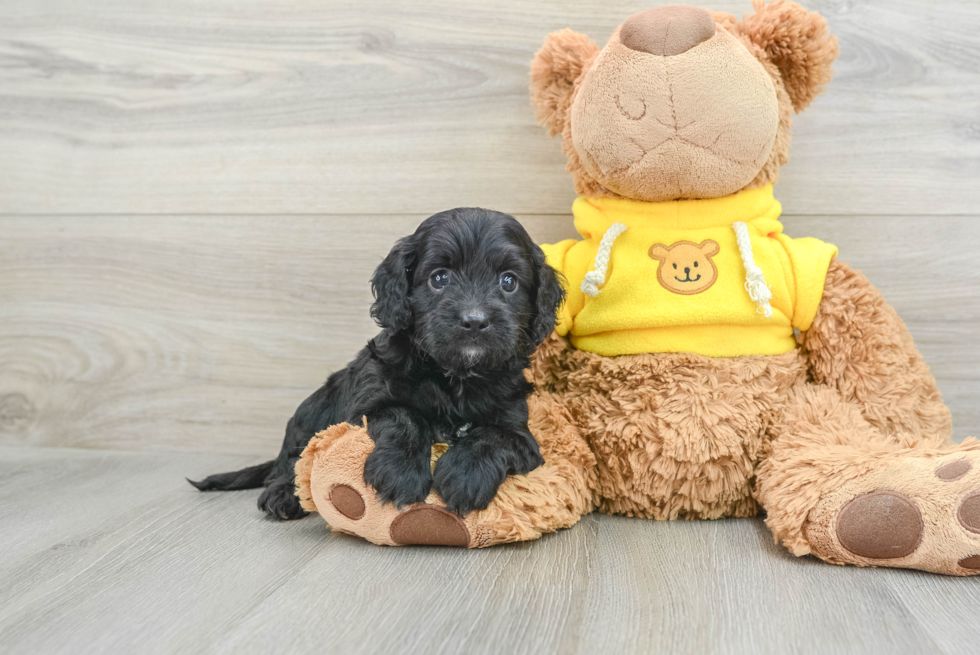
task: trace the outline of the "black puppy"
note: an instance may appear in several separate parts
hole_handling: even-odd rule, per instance
[[[401,506],[425,500],[433,484],[449,509],[462,515],[487,506],[508,474],[525,474],[543,463],[537,443],[528,430],[527,396],[532,388],[523,375],[533,351],[553,329],[564,292],[556,274],[522,226],[511,216],[483,209],[465,208],[438,213],[424,221],[413,235],[400,239],[375,272],[371,282],[375,300],[370,313],[382,329],[346,368],[331,375],[323,386],[303,402],[288,423],[283,446],[276,460],[235,472],[212,475],[192,485],[203,491],[267,487],[258,500],[259,508],[280,519],[298,519],[305,514],[294,493],[294,465],[311,436],[340,421],[360,424],[364,416],[375,447],[365,464],[364,478],[382,501]],[[451,445],[430,473],[430,448],[436,441]]]

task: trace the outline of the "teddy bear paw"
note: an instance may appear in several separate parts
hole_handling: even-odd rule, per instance
[[[400,510],[377,499],[374,489],[365,483],[363,477],[364,464],[375,444],[364,428],[340,424],[318,434],[310,443],[297,466],[298,494],[305,509],[322,514],[332,530],[360,536],[376,544],[391,545],[439,545],[469,547],[472,541],[469,528],[464,520],[438,505],[438,496],[433,493],[422,503],[416,503]]]
[[[897,458],[827,494],[810,513],[804,531],[815,555],[834,563],[909,568],[959,576],[980,574],[980,451],[975,443],[963,445],[970,449],[935,457],[913,457]]]

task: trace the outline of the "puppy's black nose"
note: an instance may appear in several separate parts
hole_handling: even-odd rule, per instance
[[[485,312],[477,310],[464,312],[460,318],[460,325],[466,330],[473,332],[477,332],[481,330],[485,330],[490,327],[490,322],[489,318]]]
[[[689,277],[690,273],[690,269],[689,267],[685,267],[684,270],[685,272]]]

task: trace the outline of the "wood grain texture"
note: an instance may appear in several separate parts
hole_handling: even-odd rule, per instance
[[[637,0],[558,2],[430,0],[426,2],[310,0],[184,0],[162,3],[145,0],[6,0],[0,7],[0,213],[205,213],[322,214],[431,213],[454,205],[489,206],[513,213],[565,213],[574,195],[559,148],[534,122],[527,91],[529,61],[549,31],[571,26],[603,43],[618,23],[650,3]],[[953,0],[815,0],[804,4],[823,13],[840,39],[842,53],[829,92],[797,120],[792,160],[785,170],[779,191],[789,211],[800,214],[975,214],[980,204],[980,3]],[[703,5],[740,15],[751,9],[748,0],[727,0]]]
[[[272,456],[278,449],[285,423],[300,402],[333,371],[345,365],[377,330],[369,316],[369,276],[397,238],[411,231],[424,217],[1,217],[5,247],[0,250],[0,441],[7,443],[98,448],[217,451]],[[864,271],[906,320],[953,411],[958,438],[980,433],[980,350],[975,345],[980,339],[980,271],[974,254],[980,251],[978,217],[787,217],[787,232],[794,236],[813,235],[841,245],[841,257]],[[552,241],[573,235],[570,216],[521,217],[538,241]]]
[[[257,491],[200,495],[182,480],[255,463],[276,453],[286,421],[298,403],[374,335],[367,279],[392,244],[429,214],[452,206],[479,205],[516,213],[541,243],[574,236],[568,212],[574,195],[559,148],[534,122],[527,91],[529,61],[547,33],[568,26],[603,42],[625,16],[651,5],[645,0],[522,1],[268,0],[3,0],[0,17],[0,652],[7,653],[628,653],[975,653],[980,582],[905,571],[843,568],[786,554],[759,520],[661,523],[595,515],[540,541],[473,552],[439,548],[382,548],[326,531],[319,517],[281,525],[255,510]],[[815,235],[841,246],[841,257],[865,272],[906,320],[953,411],[957,437],[980,433],[980,265],[980,3],[951,0],[817,0],[802,3],[825,14],[843,51],[830,90],[797,120],[792,158],[777,189],[790,235]],[[750,10],[749,0],[698,3],[737,14]]]
[[[267,453],[278,448],[285,424],[297,405],[333,371],[345,365],[377,330],[369,315],[369,276],[397,238],[413,230],[422,217],[326,217],[285,219],[258,217],[190,217],[38,218],[0,218],[4,244],[0,258],[0,439],[40,445],[69,445],[86,447],[223,449],[232,444],[239,453]],[[528,219],[536,236],[558,237],[569,231],[565,219]]]
[[[201,494],[182,481],[182,477],[243,465],[242,457],[0,447],[0,547],[0,646],[5,654],[133,652],[148,653],[582,653],[924,653],[966,653],[974,651],[976,634],[973,611],[980,599],[980,580],[944,578],[912,571],[834,567],[811,558],[796,559],[774,545],[761,520],[661,522],[592,515],[572,529],[532,542],[477,551],[425,547],[387,548],[327,531],[318,516],[286,524],[267,520],[253,507],[257,491]],[[28,480],[39,480],[30,496],[23,491]]]

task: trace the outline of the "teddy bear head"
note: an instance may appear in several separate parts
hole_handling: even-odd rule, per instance
[[[788,161],[793,113],[803,111],[831,79],[831,66],[839,50],[822,17],[786,0],[754,0],[755,13],[738,20],[732,15],[678,4],[655,8],[632,15],[616,29],[602,50],[585,35],[566,29],[549,35],[531,64],[532,101],[538,120],[552,135],[560,134],[577,193],[594,197],[620,197],[648,201],[718,197],[776,182],[781,166]]]

